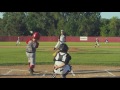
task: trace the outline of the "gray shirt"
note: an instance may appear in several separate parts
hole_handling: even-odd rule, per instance
[[[33,42],[32,40],[30,41],[29,41],[26,47],[26,52],[31,53],[35,53],[36,51],[36,42]]]

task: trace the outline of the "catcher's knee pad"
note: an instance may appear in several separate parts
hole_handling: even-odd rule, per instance
[[[70,65],[66,65],[62,68],[58,68],[56,71],[54,68],[54,72],[57,74],[65,74],[71,71],[71,66]]]

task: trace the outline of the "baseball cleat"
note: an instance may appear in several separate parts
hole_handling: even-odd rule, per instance
[[[34,70],[33,69],[29,69],[30,76],[31,75],[33,75]]]

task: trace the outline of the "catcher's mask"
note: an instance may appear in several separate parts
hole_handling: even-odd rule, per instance
[[[63,52],[67,52],[69,48],[68,47],[66,44],[61,44],[59,48],[60,51]]]
[[[39,41],[40,36],[39,32],[35,32],[32,36],[34,39],[38,39]]]

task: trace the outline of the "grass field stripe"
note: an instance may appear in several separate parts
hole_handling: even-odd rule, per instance
[[[105,70],[107,73],[113,76],[117,76],[107,70]]]

